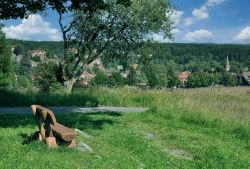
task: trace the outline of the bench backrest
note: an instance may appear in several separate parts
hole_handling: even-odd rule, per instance
[[[54,113],[50,110],[45,108],[39,105],[32,105],[31,108],[32,108],[32,112],[34,116],[38,126],[43,139],[47,138],[45,137],[49,137],[53,136],[52,130],[51,129],[50,124],[55,125],[56,125],[57,122]]]

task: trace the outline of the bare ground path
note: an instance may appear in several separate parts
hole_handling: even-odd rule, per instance
[[[103,112],[108,113],[106,112],[115,113],[127,113],[144,112],[150,109],[149,108],[131,107],[117,107],[101,106],[99,107],[47,107],[51,110],[56,114],[75,113],[83,113],[87,114],[92,113],[99,113]],[[30,114],[31,112],[31,108],[29,107],[1,107],[0,110],[0,115],[5,114]]]

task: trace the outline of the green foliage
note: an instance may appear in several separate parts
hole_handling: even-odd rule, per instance
[[[212,85],[211,79],[212,75],[206,72],[194,72],[196,73],[191,73],[193,74],[189,75],[188,80],[188,87],[207,87],[211,85]]]
[[[157,71],[155,66],[151,63],[149,65],[145,65],[144,69],[143,70],[145,74],[147,79],[148,85],[149,86],[152,88],[157,87],[158,85]]]
[[[25,76],[29,78],[30,80],[31,76],[31,68],[32,70],[30,56],[28,53],[25,53],[20,61],[20,64],[18,70],[18,75]]]
[[[52,82],[49,86],[49,92],[60,92],[64,91],[64,87],[63,87],[62,83],[56,82]]]
[[[172,28],[172,23],[169,15],[165,15],[172,11],[172,7],[169,1],[164,0],[150,1],[146,0],[140,3],[134,0],[129,3],[130,4],[118,2],[111,0],[107,0],[105,1],[97,1],[101,3],[94,4],[94,8],[101,4],[101,8],[97,8],[96,10],[91,10],[87,7],[92,7],[92,3],[87,3],[74,12],[74,17],[69,21],[68,19],[67,23],[72,24],[69,30],[63,32],[64,36],[64,45],[67,49],[72,46],[78,46],[79,52],[70,60],[64,65],[66,69],[77,73],[71,74],[67,74],[67,79],[80,78],[80,75],[85,66],[92,61],[103,55],[108,56],[112,51],[113,55],[118,54],[119,57],[127,56],[133,47],[135,50],[149,32],[154,33],[161,32],[166,37],[172,37],[170,32]],[[127,82],[131,85],[134,85],[134,80]],[[80,59],[75,63],[74,58]],[[126,69],[126,62],[123,62],[125,66],[123,67]],[[59,18],[63,18],[62,13]],[[62,26],[62,28],[66,28],[66,26]],[[74,37],[73,41],[70,37]],[[61,26],[63,22],[61,20]]]
[[[60,88],[59,87],[58,83],[62,83],[60,73],[61,70],[60,70],[59,66],[58,66],[53,63],[49,62],[50,63],[46,63],[40,64],[36,67],[34,71],[34,75],[35,81],[37,85],[40,89],[42,91],[49,92],[50,90],[54,91],[56,88]]]
[[[174,87],[178,87],[180,85],[180,81],[176,74],[175,74],[173,69],[172,68],[171,66],[168,71],[168,75],[167,73],[168,77],[168,87],[170,88]]]
[[[231,73],[226,73],[226,72],[222,75],[222,79],[221,83],[226,86],[236,86],[237,84],[237,79],[236,75]]]
[[[216,73],[200,72],[196,72],[191,74],[190,74],[188,78],[188,81],[187,86],[192,88],[193,87],[207,87],[211,85],[217,85],[222,83],[222,74],[220,73]]]
[[[125,81],[119,72],[113,72],[109,78],[108,79],[108,86],[113,87],[123,86],[125,83]]]
[[[126,79],[126,83],[131,86],[136,86],[138,82],[138,78],[137,80],[138,75],[136,71],[137,70],[131,67],[129,71],[129,73]]]
[[[102,71],[98,71],[96,74],[96,75],[93,79],[92,78],[90,83],[95,86],[100,86],[105,85],[103,86],[108,85],[108,81],[109,77],[105,74],[106,73]]]
[[[31,57],[31,60],[35,62],[41,62],[41,58],[38,56],[33,56],[35,57]]]
[[[161,87],[167,87],[168,83],[168,79],[166,74],[162,73],[160,73],[156,76],[158,76],[158,80],[159,82],[158,86]]]
[[[197,72],[204,71],[213,72],[217,72],[221,73],[225,71],[226,60],[226,56],[229,55],[229,60],[231,67],[231,72],[236,73],[241,73],[244,67],[248,67],[250,68],[248,63],[250,59],[250,54],[249,56],[250,50],[249,45],[235,45],[203,44],[193,44],[159,43],[151,43],[145,42],[142,46],[142,58],[147,58],[152,61],[159,66],[162,66],[166,68],[172,65],[173,70],[181,72],[182,71],[188,71]],[[147,55],[151,54],[152,58]]]
[[[19,89],[24,89],[25,87],[25,89],[33,87],[32,86],[30,79],[26,76],[17,76],[17,81],[16,79],[15,86]]]
[[[16,55],[23,55],[24,54],[24,50],[22,45],[19,44],[14,48],[13,53]]]
[[[18,46],[18,45],[22,46],[24,54],[25,53],[29,53],[30,50],[45,50],[47,53],[47,57],[52,58],[54,58],[54,56],[61,58],[63,57],[63,42],[59,41],[54,41],[56,42],[50,41],[44,41],[40,42],[34,41],[28,41],[12,39],[8,39],[9,43],[14,46]],[[34,61],[36,61],[35,59]]]
[[[0,87],[3,87],[8,86],[12,83],[13,79],[13,72],[12,65],[11,54],[11,50],[10,46],[7,41],[5,35],[1,30],[1,24],[0,27]]]

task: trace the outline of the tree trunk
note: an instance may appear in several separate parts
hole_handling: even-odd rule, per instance
[[[77,80],[78,79],[71,79],[69,80],[64,82],[64,85],[68,93],[71,93],[74,85]]]

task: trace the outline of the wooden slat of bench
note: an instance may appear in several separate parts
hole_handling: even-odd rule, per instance
[[[76,133],[75,131],[62,125],[58,123],[54,124],[56,125],[51,125],[51,130],[52,128],[53,133],[60,137],[64,140],[67,141],[71,141],[75,139],[77,134]]]

